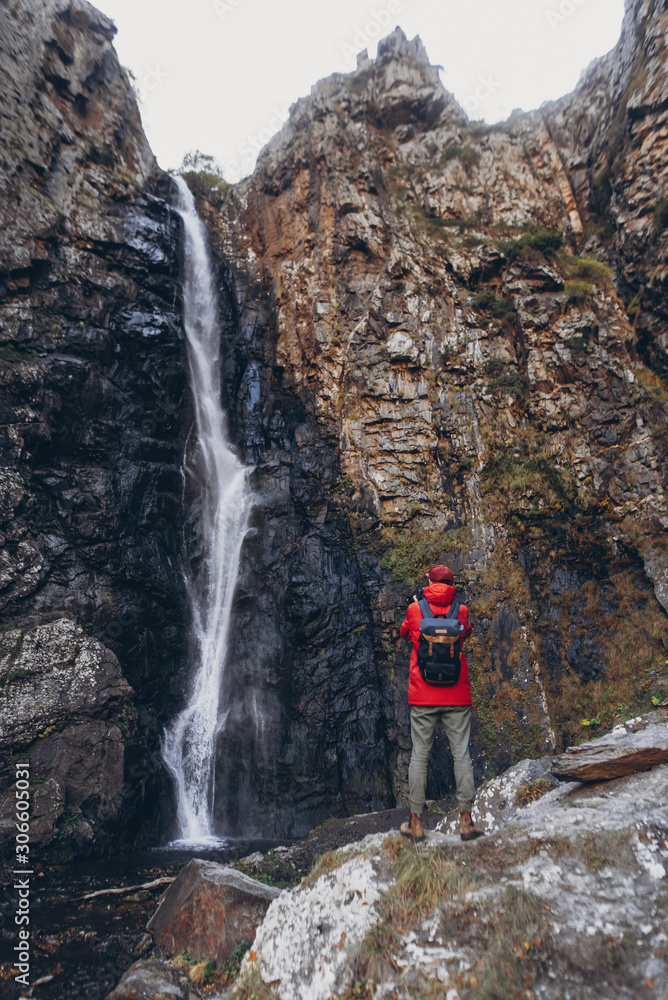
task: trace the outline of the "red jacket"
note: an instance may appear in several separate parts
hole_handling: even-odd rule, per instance
[[[418,604],[414,601],[408,608],[400,630],[402,638],[408,636],[413,644],[413,648],[410,661],[410,670],[408,692],[409,705],[439,705],[466,706],[472,704],[470,682],[466,658],[462,650],[460,679],[452,687],[430,685],[423,680],[417,664],[417,652],[420,636],[420,625],[423,615]],[[433,583],[424,589],[424,594],[434,614],[442,615],[447,613],[455,595],[455,588],[451,585],[443,583]],[[467,607],[461,604],[458,618],[464,626],[462,641],[472,633]]]

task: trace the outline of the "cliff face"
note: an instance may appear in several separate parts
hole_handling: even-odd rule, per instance
[[[574,740],[663,696],[666,648],[666,404],[663,270],[665,266],[665,77],[663,40],[668,16],[662,4],[629,3],[618,49],[588,69],[572,96],[494,127],[471,122],[441,84],[418,39],[409,43],[399,29],[381,43],[375,63],[361,55],[356,73],[329,77],[292,108],[290,120],[263,151],[253,176],[220,198],[199,187],[199,200],[218,255],[231,264],[238,317],[227,375],[234,433],[254,471],[260,502],[242,586],[239,636],[259,613],[267,622],[267,651],[238,640],[233,661],[242,685],[232,697],[234,722],[220,739],[218,808],[227,808],[239,777],[285,808],[294,804],[310,819],[337,794],[347,808],[384,800],[387,767],[393,796],[402,800],[410,745],[406,709],[407,656],[396,627],[422,573],[441,557],[459,571],[476,629],[470,652],[477,710],[475,738],[477,775]],[[438,750],[430,777],[431,795],[442,791],[451,778],[447,752]],[[253,697],[262,698],[265,736],[245,724]]]
[[[32,758],[35,783],[35,843],[65,854],[122,845],[154,837],[158,802],[167,787],[158,758],[159,713],[165,709],[163,676],[181,667],[184,654],[183,596],[177,567],[182,517],[180,465],[188,418],[184,408],[186,382],[179,302],[178,227],[163,199],[171,184],[159,171],[143,134],[135,101],[112,47],[113,25],[86,2],[5,3],[0,11],[0,82],[2,111],[0,153],[0,380],[2,385],[0,602],[3,612],[1,672],[3,784],[12,796],[13,759]],[[4,808],[13,832],[11,801]]]
[[[257,502],[242,567],[216,772],[216,815],[227,832],[300,834],[333,811],[356,811],[403,801],[410,743],[406,697],[408,649],[398,642],[397,626],[423,572],[441,558],[456,569],[475,625],[469,652],[477,707],[473,748],[477,777],[562,745],[664,696],[668,601],[666,471],[665,197],[665,6],[640,0],[629,4],[619,47],[590,68],[568,98],[493,127],[471,122],[442,85],[421,44],[396,31],[380,44],[377,59],[318,83],[263,152],[254,175],[224,194],[192,177],[219,264],[225,392],[232,436],[253,473]],[[154,837],[168,785],[157,754],[160,727],[180,706],[188,675],[185,602],[179,569],[183,535],[196,519],[196,506],[181,481],[181,458],[191,419],[180,316],[179,225],[169,207],[170,181],[157,169],[143,136],[133,96],[111,47],[112,24],[82,0],[21,1],[2,8],[1,329],[3,562],[0,583],[7,625],[0,662],[6,718],[3,781],[11,782],[13,751],[34,760],[43,844],[57,852],[97,850]],[[438,796],[453,782],[449,754],[440,743],[433,758],[428,794]],[[62,705],[53,693],[70,672],[90,678]]]

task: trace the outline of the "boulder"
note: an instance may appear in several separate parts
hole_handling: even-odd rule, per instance
[[[184,972],[175,969],[166,962],[156,958],[141,960],[135,963],[129,968],[113,991],[107,996],[106,1000],[190,1000],[196,997]]]
[[[137,729],[134,691],[122,674],[120,663],[113,652],[69,618],[64,618],[29,629],[14,629],[0,634],[0,689],[4,693],[2,719],[0,723],[0,756],[20,752],[30,762],[31,774],[37,782],[32,795],[31,846],[50,850],[55,858],[90,853],[109,839],[102,828],[118,831],[118,821],[132,789],[125,785],[127,744],[134,740]],[[10,842],[14,832],[15,795],[10,772],[0,780],[0,843]]]
[[[235,948],[244,940],[251,941],[271,902],[280,894],[280,890],[266,885],[234,869],[199,859],[192,859],[182,870],[160,899],[157,910],[147,925],[147,930],[154,934],[156,943],[173,956],[185,950],[195,958],[215,961],[218,967],[230,958]]]
[[[649,724],[636,731],[629,731],[627,726],[619,726],[609,734],[577,747],[568,747],[566,752],[553,761],[552,771],[555,777],[563,781],[594,781],[611,779],[650,769],[660,764],[668,762],[668,723]]]

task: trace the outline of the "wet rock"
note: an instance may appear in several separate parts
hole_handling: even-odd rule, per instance
[[[552,772],[560,781],[591,781],[606,780],[650,769],[668,761],[668,723],[651,724],[635,732],[628,732],[624,726],[619,726],[609,734],[576,747],[569,747],[564,754],[553,760]]]
[[[220,967],[243,941],[251,940],[270,903],[280,895],[280,890],[259,882],[240,872],[215,863],[192,859],[182,870],[161,898],[157,909],[146,928],[154,935],[157,944],[174,956],[185,950],[195,958],[213,960]]]
[[[0,681],[6,701],[0,738],[0,746],[14,744],[18,747],[31,743],[46,730],[61,729],[72,717],[90,715],[103,709],[132,702],[134,692],[122,675],[117,657],[101,643],[85,634],[83,628],[70,620],[63,618],[29,631],[11,630],[0,635]]]
[[[174,969],[167,961],[156,958],[141,960],[130,967],[113,991],[107,996],[106,1000],[194,1000],[196,994],[192,991],[187,977],[182,971]]]
[[[144,842],[155,833],[169,784],[160,763],[157,689],[172,700],[171,681],[182,661],[184,598],[178,564],[182,518],[180,471],[188,420],[179,295],[179,225],[168,205],[172,183],[160,173],[144,135],[133,91],[113,49],[114,23],[83,0],[50,0],[38,6],[23,0],[0,10],[0,102],[6,111],[0,122],[0,394],[3,400],[0,433],[0,605],[11,633],[25,650],[3,676],[5,732],[0,759],[0,792],[11,791],[10,733],[33,763],[38,818],[33,846],[58,854],[87,853]],[[161,685],[155,685],[156,662],[161,662]],[[63,622],[78,635],[66,638]]]
[[[62,852],[88,852],[100,829],[118,819],[124,804],[125,744],[134,738],[137,724],[133,690],[122,676],[119,662],[113,652],[85,634],[81,627],[66,618],[29,630],[13,630],[0,634],[0,679],[4,700],[3,723],[0,733],[0,751],[19,751],[30,760],[31,771],[37,780],[33,800],[32,844],[38,849],[57,844]],[[0,826],[11,831],[14,811],[11,792],[0,797]]]

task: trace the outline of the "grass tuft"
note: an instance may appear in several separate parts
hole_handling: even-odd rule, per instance
[[[389,545],[389,550],[384,556],[381,562],[382,569],[391,570],[393,583],[412,583],[423,575],[430,566],[441,560],[445,553],[455,550],[464,549],[471,544],[472,535],[469,527],[454,528],[446,531],[439,529],[425,529],[416,520],[398,528],[387,528],[382,532]]]
[[[564,253],[559,256],[559,263],[562,271],[568,279],[574,279],[594,284],[603,287],[608,287],[612,279],[612,272],[609,266],[591,257],[576,257]]]
[[[536,801],[544,795],[550,790],[551,786],[550,782],[545,778],[540,778],[527,782],[517,788],[515,795],[514,802],[516,806],[523,807],[534,801]]]
[[[595,289],[595,285],[591,282],[580,280],[568,280],[564,286],[564,292],[569,303],[578,304],[582,304],[588,301],[593,296]]]
[[[516,260],[528,250],[533,249],[545,254],[552,254],[560,250],[563,244],[563,235],[559,232],[538,225],[533,227],[526,233],[516,239],[506,241],[502,240],[498,242],[498,247],[511,263]]]
[[[310,885],[323,875],[328,874],[337,869],[346,862],[360,855],[361,851],[349,850],[329,850],[317,858],[308,875],[302,880],[301,885],[306,886]]]
[[[254,968],[242,980],[232,995],[231,1000],[278,1000],[279,995],[276,987],[275,982],[265,983],[258,969]]]

